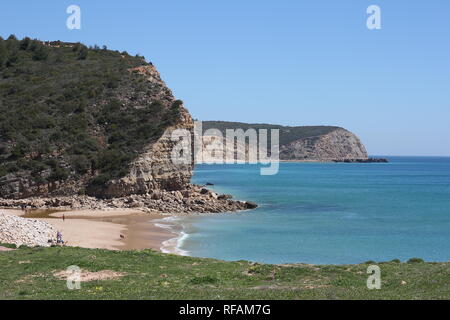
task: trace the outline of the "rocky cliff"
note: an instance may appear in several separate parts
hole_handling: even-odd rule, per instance
[[[192,164],[174,166],[170,158],[174,142],[170,138],[172,131],[179,128],[191,130],[193,126],[192,119],[180,100],[176,100],[152,63],[147,62],[141,57],[97,47],[88,48],[80,44],[59,42],[55,45],[26,38],[20,41],[11,36],[7,41],[0,38],[0,198],[16,199],[37,196],[55,196],[86,195],[106,198],[121,197],[133,194],[147,194],[159,190],[182,190],[188,186],[192,173]]]
[[[250,151],[256,152],[255,148],[249,145],[247,140],[245,145],[241,147],[240,142],[227,139],[226,134],[226,129],[241,129],[244,131],[251,129],[255,129],[258,133],[260,129],[279,129],[279,153],[280,160],[295,161],[332,161],[355,160],[368,160],[368,155],[364,146],[356,135],[349,131],[339,127],[325,126],[288,127],[284,126],[265,124],[252,124],[232,122],[214,121],[203,121],[202,126],[205,134],[202,141],[204,153],[202,159],[205,162],[212,162],[220,160],[231,160],[226,158],[227,151],[236,148],[235,158],[249,160],[248,153]],[[211,129],[216,129],[217,134],[211,134]],[[222,145],[224,146],[221,152]]]
[[[330,132],[319,136],[307,137],[293,141],[280,147],[280,159],[285,160],[306,160],[329,161],[351,159],[368,159],[368,155],[364,146],[356,135],[342,128],[338,128]]]

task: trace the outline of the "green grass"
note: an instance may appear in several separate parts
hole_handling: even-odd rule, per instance
[[[246,261],[228,262],[216,260],[162,254],[151,250],[137,251],[112,251],[65,247],[52,248],[24,248],[14,251],[0,253],[0,299],[450,299],[450,263],[404,263],[392,262],[380,263],[382,286],[380,290],[369,290],[366,286],[368,264],[331,266],[315,266],[302,264],[285,266],[251,263]],[[109,270],[125,273],[123,277],[112,280],[82,282],[80,290],[67,290],[66,281],[55,278],[53,274],[58,271],[64,270],[71,265],[76,265],[85,270],[93,272]]]

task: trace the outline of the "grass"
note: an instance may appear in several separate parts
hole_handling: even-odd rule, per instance
[[[390,262],[378,263],[381,270],[382,286],[380,290],[369,290],[366,286],[368,264],[350,265],[279,265],[257,264],[245,261],[228,262],[216,260],[163,254],[151,250],[135,251],[114,251],[65,247],[51,248],[22,248],[18,250],[0,253],[0,299],[450,299],[450,263],[429,263],[425,262],[407,263]],[[67,290],[66,281],[55,278],[54,273],[65,269],[73,264],[91,272],[110,270],[126,274],[125,276],[111,280],[83,282],[80,290]]]

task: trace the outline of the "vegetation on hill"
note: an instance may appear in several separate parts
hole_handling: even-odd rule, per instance
[[[19,40],[12,36],[5,40],[0,37],[0,181],[14,177],[31,177],[36,185],[72,179],[88,175],[94,184],[102,184],[111,179],[124,176],[130,162],[149,141],[159,138],[164,130],[178,118],[181,102],[173,100],[171,92],[164,85],[147,81],[143,75],[128,70],[143,65],[151,66],[140,56],[133,57],[124,52],[112,51],[96,46],[89,48],[79,43],[43,42],[26,38]]]
[[[369,264],[347,265],[276,265],[260,264],[243,261],[230,262],[157,253],[151,250],[135,251],[119,251],[97,250],[67,247],[54,247],[52,248],[22,248],[18,250],[0,253],[0,263],[2,270],[0,277],[0,299],[365,299],[450,299],[449,282],[450,263],[426,263],[418,261],[403,263],[396,261],[377,263],[381,270],[381,290],[369,290],[366,285],[368,276],[367,271]],[[67,290],[66,280],[54,275],[73,265],[90,272],[112,271],[122,276],[113,279],[82,282],[80,290]]]
[[[202,121],[204,131],[212,128],[220,130],[225,137],[226,129],[242,129],[245,131],[251,128],[256,129],[279,129],[280,145],[286,145],[294,141],[305,138],[318,136],[326,134],[341,128],[333,126],[298,126],[294,127],[277,125],[267,124],[253,124],[237,122],[215,121]],[[270,142],[270,132],[268,137]]]

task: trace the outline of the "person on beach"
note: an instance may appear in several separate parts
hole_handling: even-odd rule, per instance
[[[62,238],[62,233],[59,231],[57,231],[57,244],[64,244],[64,242]]]
[[[65,220],[65,214],[63,212],[62,219],[64,222]]]

